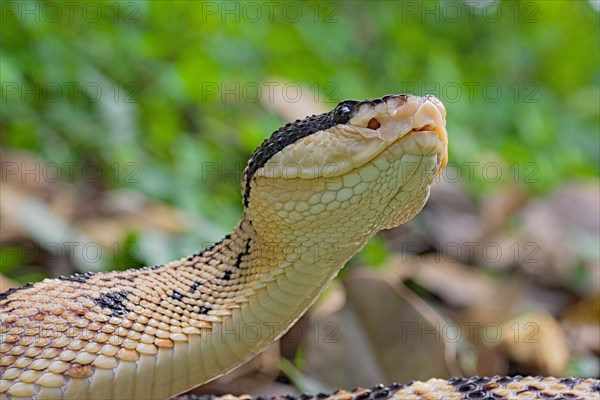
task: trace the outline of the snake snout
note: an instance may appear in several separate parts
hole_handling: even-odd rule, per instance
[[[416,111],[412,120],[412,131],[420,131],[429,130],[437,133],[445,144],[447,141],[447,135],[445,127],[445,116],[446,112],[444,107],[441,102],[432,96],[422,97],[422,102],[417,111]]]
[[[447,151],[447,146],[448,142],[445,117],[446,113],[445,106],[435,97],[430,95],[420,98],[422,103],[414,115],[412,122],[412,128],[411,132],[431,132],[435,134],[440,143],[430,148],[434,152],[438,154],[439,166],[438,175],[445,166],[448,158]],[[425,139],[426,135],[421,138]]]
[[[370,137],[377,136],[390,144],[414,131],[422,131],[429,130],[435,132],[445,145],[447,141],[447,136],[445,128],[445,122],[446,110],[442,103],[434,96],[395,95],[385,97],[385,103],[373,105],[368,104],[372,107],[367,107],[364,114],[359,114],[354,122],[356,126],[367,126],[362,133],[364,137]]]

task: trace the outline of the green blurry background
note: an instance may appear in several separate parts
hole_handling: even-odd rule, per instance
[[[2,147],[27,151],[59,166],[59,177],[104,188],[130,187],[209,220],[226,232],[240,216],[239,182],[243,166],[254,148],[287,120],[260,101],[261,96],[283,97],[288,103],[318,101],[327,109],[346,98],[363,99],[394,93],[435,94],[446,103],[451,140],[450,159],[466,177],[470,163],[500,162],[502,181],[517,181],[533,192],[548,192],[565,180],[599,175],[598,107],[598,9],[586,1],[520,2],[294,2],[126,2],[75,3],[39,2],[7,2],[2,4],[2,115]],[[475,168],[468,189],[476,196],[499,186]],[[217,240],[222,232],[207,233],[207,240]],[[15,175],[27,175],[21,167]]]
[[[524,199],[544,198],[569,182],[597,182],[599,171],[599,18],[597,1],[547,1],[501,2],[490,1],[248,2],[139,1],[111,2],[4,2],[1,6],[1,103],[3,211],[2,273],[20,283],[78,270],[134,267],[162,262],[196,251],[229,231],[241,216],[240,182],[242,170],[253,149],[289,118],[281,107],[295,109],[298,116],[332,108],[339,100],[374,98],[390,93],[436,94],[446,105],[452,167],[462,173],[459,190],[474,203],[517,189]],[[98,262],[57,254],[47,242],[63,244],[79,235],[103,244],[104,254]],[[359,264],[382,264],[391,254],[385,239],[378,239],[359,257]],[[492,179],[477,166],[471,179],[465,176],[469,166],[490,163],[501,168],[501,177]],[[142,226],[118,226],[128,211],[137,219],[159,220]],[[585,237],[594,256],[597,231]],[[578,292],[569,276],[565,290]],[[508,224],[519,222],[507,216]],[[593,279],[584,274],[579,280]]]

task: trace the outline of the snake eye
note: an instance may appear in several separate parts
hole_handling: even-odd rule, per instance
[[[349,120],[354,109],[354,104],[341,103],[333,110],[333,117],[334,121],[340,124],[344,124]]]

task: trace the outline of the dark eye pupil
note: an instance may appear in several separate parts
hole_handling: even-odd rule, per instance
[[[333,116],[334,120],[338,123],[346,123],[350,118],[351,112],[352,112],[351,108],[347,105],[339,105],[334,111]]]

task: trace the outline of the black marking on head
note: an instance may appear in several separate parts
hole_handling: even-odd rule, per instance
[[[339,103],[334,110],[318,115],[313,115],[286,125],[277,130],[256,149],[249,161],[244,172],[244,180],[245,187],[243,195],[243,203],[246,208],[249,202],[250,184],[255,173],[259,169],[264,166],[271,157],[289,145],[318,131],[328,129],[338,124],[344,124],[355,115],[356,111],[363,104],[368,104],[372,106],[385,102],[393,98],[400,98],[400,105],[405,103],[408,99],[410,95],[387,95],[380,98],[362,101],[350,100],[345,100]]]
[[[59,276],[58,278],[59,280],[70,281],[81,283],[84,283],[95,274],[91,272],[87,272],[83,274],[76,273],[72,275],[68,276]]]
[[[238,254],[236,260],[235,264],[235,268],[240,268],[241,266],[242,258],[247,255],[249,254],[250,250],[251,239],[248,239],[246,242],[244,251]]]
[[[201,306],[200,309],[199,313],[202,314],[206,314],[212,309],[207,307]]]
[[[171,297],[176,300],[179,301],[183,301],[183,299],[185,296],[183,294],[176,290],[173,290],[172,293]]]
[[[268,160],[284,148],[293,143],[318,131],[328,129],[338,124],[334,118],[334,110],[329,112],[317,115],[313,115],[286,125],[277,130],[256,149],[252,155],[245,171],[245,188],[243,196],[244,206],[248,207],[250,190],[250,183],[256,171],[265,165]],[[340,103],[341,104],[359,103],[357,101],[347,100]]]
[[[104,308],[108,308],[112,310],[112,314],[118,316],[122,316],[126,315],[129,311],[123,304],[130,292],[122,290],[117,292],[109,292],[104,294],[97,299],[95,299],[96,304]]]
[[[202,286],[203,283],[198,281],[196,281],[191,285],[190,286],[189,291],[190,293],[194,293],[198,288],[198,287]]]

